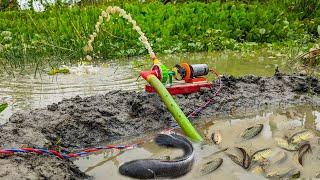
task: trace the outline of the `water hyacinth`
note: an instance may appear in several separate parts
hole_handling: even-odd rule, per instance
[[[29,0],[19,0],[17,1],[19,6],[21,10],[28,10],[32,8],[29,6]]]
[[[122,17],[132,24],[134,30],[137,31],[140,36],[139,39],[143,44],[148,51],[149,54],[152,59],[156,58],[156,57],[152,48],[147,38],[140,28],[137,24],[135,20],[133,20],[130,14],[126,13],[126,11],[116,6],[110,6],[104,11],[102,11],[95,26],[95,30],[89,37],[89,39],[86,46],[84,47],[84,51],[87,52],[93,51],[93,47],[92,44],[100,31],[100,27],[103,22],[103,20],[105,17],[107,22],[108,21],[110,20],[110,14],[113,14],[118,13],[120,17]],[[88,61],[91,57],[88,59],[87,57]]]
[[[9,37],[13,34],[9,31],[2,31],[1,34],[1,36],[5,37]]]
[[[42,1],[44,4],[48,5],[52,5],[56,4],[57,1],[55,0],[46,0]]]
[[[67,4],[75,4],[81,1],[82,0],[63,0],[60,2]]]
[[[6,36],[3,38],[3,42],[10,42],[12,39],[12,37],[8,36]]]
[[[46,9],[45,8],[41,2],[39,1],[33,1],[32,4],[34,11],[38,12],[42,12]]]
[[[45,11],[45,6],[43,5],[49,5],[51,6],[56,4],[57,2],[57,0],[45,0],[41,1],[37,0],[18,0],[18,6],[19,6],[21,10],[31,10],[29,9],[33,8],[33,10],[37,12],[41,12]],[[75,4],[81,1],[82,0],[63,0],[60,2],[67,4]],[[32,7],[30,5],[31,3]]]

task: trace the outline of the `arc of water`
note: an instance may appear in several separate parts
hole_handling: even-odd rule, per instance
[[[89,37],[89,39],[86,46],[84,48],[85,51],[88,52],[93,51],[93,47],[92,44],[97,36],[100,30],[100,27],[103,22],[103,20],[105,17],[107,22],[108,21],[110,20],[110,14],[113,14],[118,13],[120,17],[122,17],[132,24],[134,30],[140,35],[139,39],[143,44],[148,51],[149,54],[151,59],[156,59],[155,53],[154,52],[147,38],[140,28],[137,24],[135,20],[131,17],[131,15],[121,8],[116,6],[109,6],[104,12],[103,10],[95,26],[95,30],[94,31]],[[86,56],[90,58],[92,57],[88,56]]]

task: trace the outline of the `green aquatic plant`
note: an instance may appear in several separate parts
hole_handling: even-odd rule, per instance
[[[70,70],[67,68],[53,68],[46,74],[50,75],[65,74],[70,74]]]
[[[287,47],[297,46],[308,47],[315,42],[318,36],[317,28],[320,23],[320,8],[310,17],[302,19],[295,12],[288,10],[284,3],[273,1],[267,1],[270,3],[260,3],[255,1],[245,2],[230,1],[222,3],[216,1],[208,3],[196,2],[180,3],[174,4],[170,3],[165,5],[159,1],[148,1],[144,3],[136,1],[114,1],[94,4],[76,5],[71,8],[59,5],[48,7],[46,11],[41,13],[30,11],[7,11],[1,12],[0,30],[11,31],[11,38],[6,39],[6,48],[3,41],[0,46],[0,58],[1,63],[11,67],[23,67],[30,64],[36,67],[46,64],[50,66],[61,63],[81,61],[86,55],[82,48],[86,45],[89,35],[95,28],[95,24],[99,19],[102,9],[106,9],[110,5],[121,5],[137,22],[148,39],[153,50],[158,53],[168,53],[202,51],[212,51],[228,49],[249,51],[258,47],[251,45],[278,44]],[[92,44],[94,50],[89,54],[95,59],[106,59],[140,55],[145,55],[146,51],[143,45],[138,40],[139,36],[125,20],[116,16],[111,16],[109,22],[100,24],[100,33]]]
[[[4,104],[0,104],[0,113],[5,110],[8,106],[8,104],[6,103],[2,103]]]

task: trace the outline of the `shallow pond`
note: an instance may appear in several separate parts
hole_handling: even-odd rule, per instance
[[[182,179],[253,179],[264,179],[267,175],[278,174],[285,176],[293,172],[300,172],[300,178],[316,177],[320,172],[319,168],[320,162],[319,128],[320,124],[320,109],[315,109],[311,107],[293,107],[288,109],[264,111],[248,116],[229,117],[222,119],[217,118],[213,119],[204,119],[197,124],[197,129],[203,134],[206,139],[206,143],[202,144],[194,144],[196,155],[196,160],[191,172],[179,179]],[[132,139],[113,142],[116,144],[124,144],[136,142],[142,140],[147,141],[139,148],[122,152],[116,151],[106,151],[90,155],[90,156],[77,159],[75,163],[79,166],[81,170],[98,179],[105,179],[106,177],[112,179],[128,179],[118,173],[118,168],[122,163],[136,159],[151,158],[164,158],[168,156],[172,158],[182,154],[180,150],[168,149],[159,147],[151,141],[156,134],[156,132]],[[232,161],[226,154],[229,150],[215,154],[214,153],[226,148],[231,149],[235,147],[243,147],[247,152],[250,155],[259,150],[266,148],[271,148],[272,152],[285,154],[285,158],[277,161],[270,160],[270,163],[264,166],[265,173],[258,164],[252,164],[248,170],[244,169]],[[314,135],[310,140],[312,153],[305,154],[303,158],[303,167],[298,162],[298,151],[289,151],[279,148],[275,142],[275,137],[281,137],[288,136],[304,129],[309,129]],[[223,158],[223,164],[215,171],[207,175],[201,175],[200,170],[203,164],[216,158]],[[242,139],[240,135],[246,128],[256,124],[263,124],[264,126],[260,134],[249,140]],[[218,145],[213,144],[211,140],[211,134],[216,131],[222,132],[222,142]]]
[[[58,102],[64,98],[69,98],[77,95],[86,96],[105,93],[112,90],[142,90],[145,83],[145,81],[138,77],[140,71],[150,69],[151,60],[137,57],[135,58],[125,59],[108,63],[98,63],[94,65],[75,65],[69,66],[71,73],[66,75],[61,74],[54,76],[49,76],[44,73],[40,76],[34,77],[32,70],[21,75],[17,74],[13,77],[5,74],[1,74],[0,79],[0,103],[5,102],[9,103],[9,107],[0,114],[0,124],[7,121],[11,114],[19,110],[25,110],[33,108],[43,107],[54,102]],[[171,55],[165,55],[159,56],[160,60],[169,67],[173,67],[176,63],[187,62],[192,64],[199,63],[206,63],[215,68],[221,73],[226,73],[238,76],[249,74],[264,76],[269,76],[273,74],[276,66],[282,67],[285,59],[283,55],[272,51],[266,50],[258,53],[246,54],[235,52],[195,53],[191,53]],[[207,78],[213,79],[212,75]]]

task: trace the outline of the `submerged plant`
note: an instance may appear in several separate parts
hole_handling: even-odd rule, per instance
[[[61,69],[57,68],[53,68],[46,74],[50,75],[65,74],[70,74],[70,70],[67,68],[59,68]]]
[[[4,104],[0,104],[0,113],[5,110],[8,106],[8,104],[6,103],[2,103]]]

